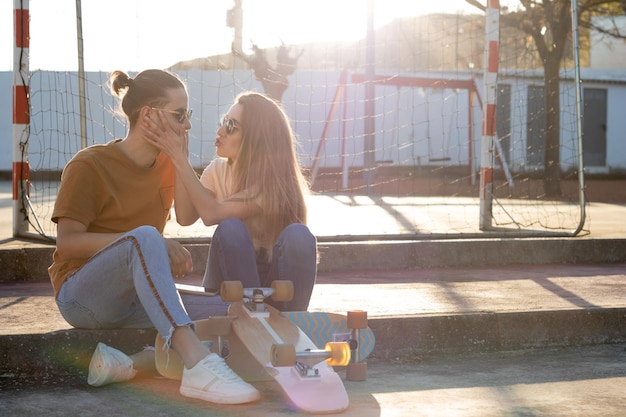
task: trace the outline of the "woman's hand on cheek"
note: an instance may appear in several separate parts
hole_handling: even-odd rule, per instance
[[[186,132],[179,128],[175,128],[171,126],[161,111],[156,111],[158,118],[156,122],[147,114],[143,119],[143,123],[141,123],[141,127],[145,134],[147,141],[173,159],[182,156],[186,158],[185,148],[186,136]]]
[[[149,114],[143,116],[140,126],[143,131],[146,138],[148,142],[161,149],[161,136],[165,133],[165,129],[160,124],[157,124]]]

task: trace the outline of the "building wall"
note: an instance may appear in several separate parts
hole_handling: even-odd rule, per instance
[[[376,86],[375,160],[384,165],[407,166],[429,165],[442,166],[471,165],[477,169],[479,165],[482,113],[477,99],[469,106],[469,92],[465,90],[407,87]],[[364,90],[360,84],[348,85],[334,109],[332,103],[338,88],[339,72],[300,72],[291,76],[290,85],[283,98],[283,106],[300,141],[298,152],[304,166],[313,167],[318,151],[320,167],[338,168],[344,163],[351,167],[361,167],[363,163]],[[29,159],[32,170],[60,170],[80,148],[80,128],[77,78],[74,72],[34,72],[30,80],[32,109]],[[261,91],[261,86],[248,71],[195,71],[178,72],[189,86],[190,106],[194,111],[190,141],[192,164],[200,169],[215,157],[214,140],[220,115],[227,111],[237,93],[243,90]],[[87,73],[87,144],[102,143],[127,133],[123,119],[113,114],[118,102],[107,91],[107,73]],[[626,119],[622,114],[626,104],[626,80],[609,82],[584,81],[584,87],[606,88],[608,92],[607,157],[608,170],[626,172]],[[527,133],[526,129],[527,95],[529,85],[543,85],[541,77],[527,78],[502,75],[498,82],[511,84],[511,120],[509,168],[515,173],[537,168],[526,165]],[[12,163],[12,72],[0,72],[0,171],[10,171]],[[562,158],[563,170],[572,169],[576,158],[570,154],[576,148],[575,119],[575,92],[572,81],[563,81],[561,126]],[[470,130],[468,123],[470,111],[474,117],[473,146],[469,144]],[[476,78],[478,93],[482,95],[481,78]],[[319,142],[326,127],[326,137],[322,147]]]
[[[626,119],[624,111],[626,108],[626,85],[611,85],[608,90],[607,105],[607,164],[609,168],[620,169],[622,173],[626,171]]]

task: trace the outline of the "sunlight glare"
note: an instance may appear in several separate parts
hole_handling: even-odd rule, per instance
[[[234,0],[110,0],[105,2],[81,1],[85,67],[87,71],[121,69],[132,70],[167,67],[179,61],[229,53],[233,39],[233,29],[226,26],[226,13],[234,4]],[[368,0],[327,0],[305,1],[281,0],[242,0],[244,12],[242,49],[248,54],[253,43],[262,48],[277,46],[283,42],[290,45],[312,42],[328,43],[335,42],[352,42],[366,37]],[[76,30],[76,0],[29,0],[31,22],[30,69],[63,70],[76,70],[78,66]],[[396,0],[373,0],[375,28],[387,24],[396,18],[436,12],[453,12],[476,13],[477,9],[470,6],[463,0],[440,0],[436,2]],[[0,51],[7,60],[0,61],[1,71],[12,68],[13,45],[12,4],[3,1],[2,15],[6,23],[0,32]]]
[[[278,46],[281,41],[287,44],[295,44],[309,42],[339,42],[354,41],[366,37],[368,1],[364,0],[321,0],[305,2],[298,2],[287,0],[273,0],[272,6],[268,6],[268,2],[243,1],[244,13],[244,47],[249,46],[253,43],[261,47]],[[457,11],[466,12],[476,12],[475,8],[467,5],[464,0],[440,0],[436,2],[396,0],[374,0],[374,27],[380,27],[398,18],[438,12],[456,13]]]

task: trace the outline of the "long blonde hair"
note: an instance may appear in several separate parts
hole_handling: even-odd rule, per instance
[[[242,105],[242,114],[240,124],[242,131],[242,141],[234,168],[234,192],[246,190],[261,198],[262,206],[262,218],[266,233],[270,243],[270,257],[272,247],[278,236],[285,227],[293,223],[307,224],[307,211],[304,198],[309,189],[300,168],[295,151],[296,141],[287,116],[278,104],[266,96],[253,92],[246,92],[237,96],[236,103]]]

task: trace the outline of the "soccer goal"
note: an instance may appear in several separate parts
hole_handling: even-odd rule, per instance
[[[229,44],[223,54],[186,60],[174,60],[167,66],[187,83],[193,114],[190,147],[192,165],[200,172],[215,156],[214,141],[219,119],[239,92],[249,89],[277,95],[298,137],[298,155],[312,186],[309,211],[312,228],[320,240],[562,236],[575,236],[585,231],[585,212],[578,58],[576,1],[568,16],[573,27],[556,68],[545,68],[536,44],[511,22],[525,17],[522,9],[500,7],[499,0],[476,1],[480,8],[398,17],[374,28],[375,15],[363,21],[364,35],[355,40],[262,46],[241,44],[241,33],[232,35],[240,41],[239,50]],[[125,122],[116,112],[117,101],[109,94],[107,84],[110,70],[121,69],[133,74],[144,68],[108,68],[85,71],[80,64],[91,52],[86,39],[84,55],[81,30],[99,16],[80,8],[76,0],[78,49],[75,70],[30,69],[29,58],[40,53],[30,35],[30,17],[39,14],[37,2],[30,9],[28,0],[14,0],[14,62],[12,75],[13,119],[12,155],[13,211],[14,236],[54,240],[56,229],[50,218],[63,166],[83,147],[126,136]],[[209,239],[213,230],[198,223],[184,228],[171,221],[165,233],[180,239]],[[135,19],[138,27],[153,17],[137,8]],[[246,15],[246,1],[239,19],[245,23],[261,17]],[[192,9],[210,7],[200,0],[187,2]],[[229,16],[228,24],[233,26],[233,10],[211,10]],[[307,15],[291,16],[305,23]],[[174,53],[165,47],[161,54]],[[101,49],[98,54],[115,54]]]

